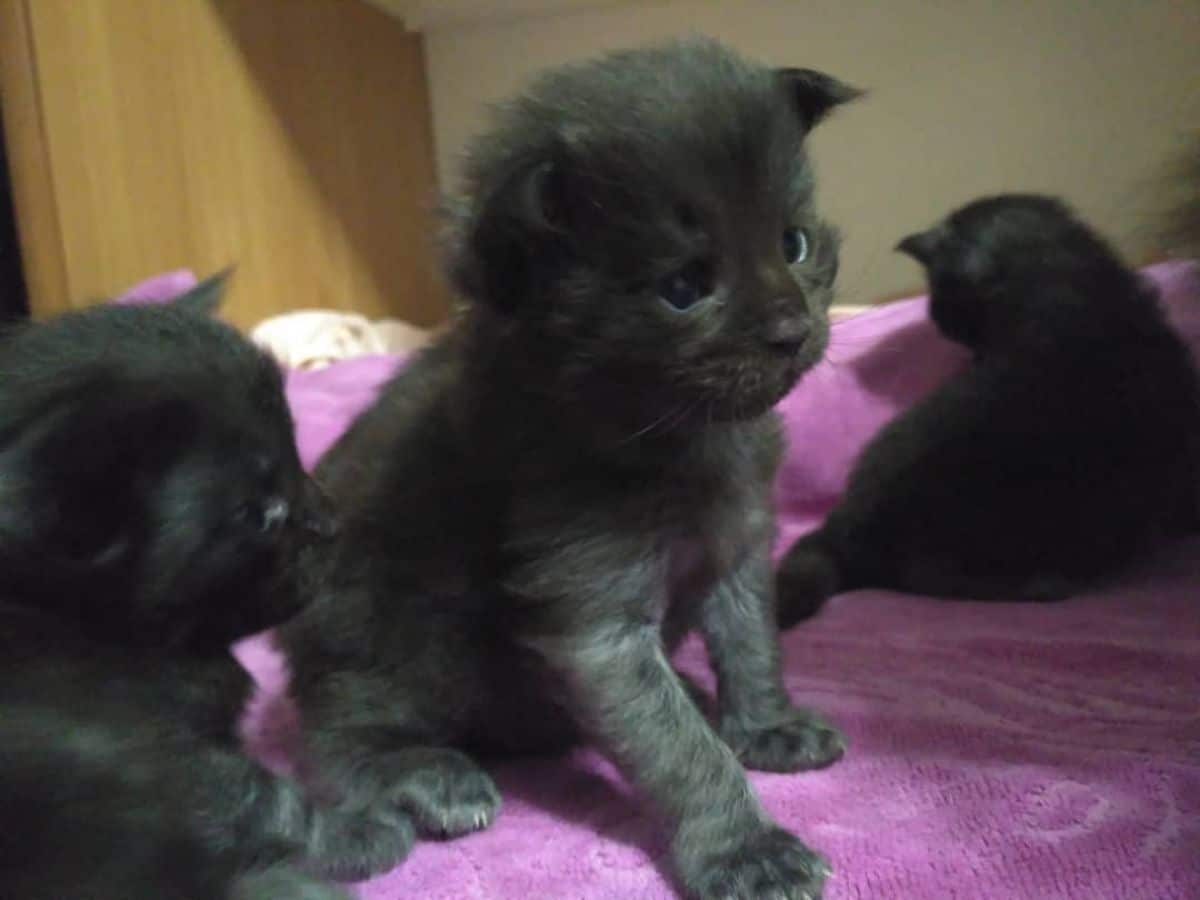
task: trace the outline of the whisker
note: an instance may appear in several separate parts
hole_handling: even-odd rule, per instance
[[[691,412],[699,405],[702,399],[699,398],[686,405],[675,419],[662,430],[664,434],[677,427],[683,423]]]
[[[623,445],[632,441],[649,433],[669,419],[673,419],[682,412],[682,414],[686,415],[688,403],[683,403],[676,407],[673,407],[660,417],[644,427],[618,442],[618,446]]]

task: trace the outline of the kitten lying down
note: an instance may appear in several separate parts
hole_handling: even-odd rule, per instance
[[[301,607],[292,574],[298,554],[328,529],[328,519],[298,463],[278,369],[232,329],[204,315],[220,294],[220,281],[209,281],[168,307],[98,307],[9,333],[0,343],[0,771],[0,805],[6,821],[0,839],[0,896],[25,900],[208,900],[212,898],[325,900],[345,896],[299,870],[335,875],[387,868],[406,851],[411,834],[390,821],[312,806],[293,783],[276,778],[241,753],[234,731],[250,680],[226,650],[231,641],[287,619]]]
[[[785,627],[816,612],[829,595],[867,586],[938,595],[1002,601],[1057,599],[1115,571],[1155,545],[1200,526],[1200,390],[1188,350],[1165,321],[1153,289],[1121,263],[1109,247],[1059,202],[1045,196],[1009,195],[975,201],[926,232],[908,237],[897,247],[924,265],[930,282],[930,316],[943,334],[975,351],[974,365],[885,426],[860,455],[843,496],[820,529],[796,542],[779,571],[780,622]]]
[[[843,738],[813,712],[793,706],[782,685],[768,554],[773,528],[769,489],[782,447],[773,406],[821,356],[837,261],[837,235],[818,217],[804,141],[816,123],[856,92],[828,76],[802,69],[773,70],[748,62],[713,42],[695,41],[626,52],[550,72],[498,113],[494,129],[471,148],[462,196],[450,213],[450,275],[468,303],[455,327],[394,380],[322,463],[318,477],[339,501],[346,518],[317,602],[284,632],[311,765],[345,801],[406,813],[429,836],[460,834],[490,823],[500,805],[496,788],[465,752],[546,752],[586,736],[606,749],[670,824],[673,863],[688,894],[702,898],[819,897],[826,863],[766,816],[741,766],[784,772],[824,767],[842,756]],[[702,630],[719,677],[719,722],[710,727],[668,662],[668,652],[694,626]]]

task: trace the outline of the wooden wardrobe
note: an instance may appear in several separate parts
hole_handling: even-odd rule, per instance
[[[153,273],[186,266],[202,275],[232,264],[238,268],[224,316],[244,328],[281,311],[305,308],[339,308],[433,325],[447,314],[447,293],[436,272],[434,163],[421,36],[407,31],[401,21],[360,0],[0,0],[0,95],[30,309],[35,317],[97,301]]]

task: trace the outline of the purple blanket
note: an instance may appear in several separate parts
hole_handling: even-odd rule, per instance
[[[1197,900],[1200,889],[1200,539],[1176,545],[1106,590],[1054,605],[954,604],[875,590],[837,597],[817,619],[784,637],[788,687],[797,701],[820,709],[845,730],[851,744],[846,759],[825,772],[790,776],[751,774],[768,812],[834,861],[827,900]],[[606,900],[674,897],[664,866],[664,834],[654,818],[607,762],[583,749],[567,758],[506,764],[494,770],[505,798],[502,813],[492,829],[460,840],[420,844],[402,867],[357,888],[367,900],[561,899]],[[924,299],[886,306],[837,325],[828,359],[781,405],[793,449],[778,484],[781,547],[814,523],[836,499],[854,455],[878,426],[964,363],[964,353],[940,338],[924,318]],[[378,356],[288,377],[302,457],[311,464],[370,400],[399,360]],[[294,734],[294,713],[280,697],[283,664],[265,640],[251,639],[236,650],[264,687],[246,722],[250,745],[276,766]],[[1198,270],[1174,264],[1152,268],[1178,328],[1200,350],[1200,296],[1186,296]],[[692,641],[680,653],[679,664],[711,687],[701,646]]]

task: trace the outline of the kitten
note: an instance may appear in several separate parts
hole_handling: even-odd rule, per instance
[[[289,781],[274,777],[239,751],[235,725],[251,681],[226,650],[231,641],[279,623],[299,610],[302,593],[292,577],[298,554],[329,528],[328,514],[299,466],[278,368],[232,329],[203,314],[220,298],[219,278],[164,307],[99,307],[19,329],[0,340],[0,798],[8,825],[0,835],[0,896],[28,898],[332,898],[344,895],[283,864],[335,875],[387,868],[408,849],[404,825],[313,807]]]
[[[784,558],[778,577],[781,625],[787,626],[814,613],[829,595],[867,586],[987,600],[1054,600],[1111,573],[1161,541],[1196,527],[1200,468],[1200,390],[1188,350],[1166,322],[1153,291],[1059,201],[1040,196],[1010,195],[976,200],[928,231],[905,238],[897,248],[924,265],[930,282],[930,318],[945,335],[975,351],[974,365],[888,424],[861,453],[841,500],[818,531],[799,540]]]
[[[489,824],[501,802],[491,780],[463,751],[542,752],[562,748],[584,734],[604,747],[670,822],[677,873],[690,894],[701,897],[817,897],[826,871],[824,861],[766,816],[738,764],[779,772],[819,768],[841,757],[843,739],[814,713],[793,706],[782,685],[768,559],[773,523],[769,489],[782,447],[773,406],[823,353],[837,254],[836,234],[817,216],[803,140],[820,119],[857,92],[827,76],[803,69],[773,70],[748,62],[716,43],[698,40],[624,52],[550,72],[499,112],[495,129],[473,146],[463,196],[451,213],[450,273],[468,304],[454,328],[396,378],[318,468],[347,518],[319,600],[284,632],[311,758],[327,784],[351,798],[373,797],[409,814],[425,834],[454,835]],[[719,676],[720,729],[710,728],[667,660],[682,634],[698,625],[705,636]]]

